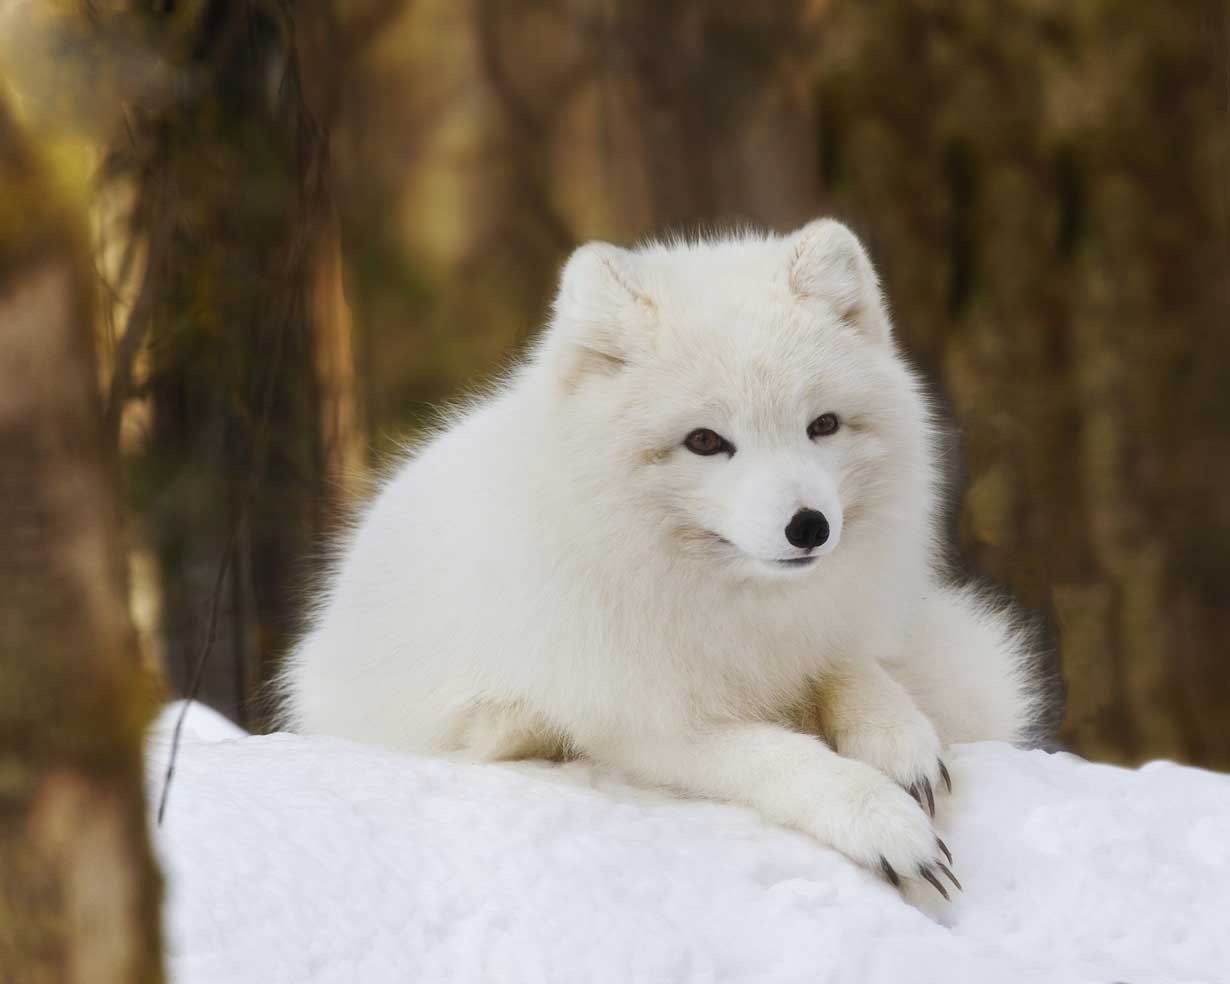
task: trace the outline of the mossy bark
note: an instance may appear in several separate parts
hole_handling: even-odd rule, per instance
[[[75,223],[62,209],[0,106],[0,186],[22,220],[0,223],[0,516],[0,807],[0,981],[39,984],[160,982],[159,881],[148,843],[142,777],[141,737],[155,703],[156,688],[142,670],[127,610],[126,581],[111,458],[105,452],[90,308],[89,264]]]

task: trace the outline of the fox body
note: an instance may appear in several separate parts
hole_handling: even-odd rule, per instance
[[[907,792],[938,787],[943,745],[956,741],[1028,739],[1039,716],[1028,639],[1008,613],[947,579],[937,527],[942,496],[937,427],[920,382],[899,352],[872,265],[855,235],[837,222],[821,219],[788,236],[752,235],[621,248],[595,242],[578,248],[563,270],[550,324],[522,362],[488,395],[461,408],[382,485],[342,552],[310,630],[290,657],[281,683],[287,724],[295,729],[480,760],[581,755],[651,784],[749,805],[771,820],[800,829],[893,879],[926,877],[940,857],[929,816]]]

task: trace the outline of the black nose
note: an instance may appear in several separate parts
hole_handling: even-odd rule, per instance
[[[796,547],[809,550],[826,542],[829,536],[829,524],[824,515],[816,510],[808,509],[800,509],[792,518],[785,530],[785,535],[790,544]]]

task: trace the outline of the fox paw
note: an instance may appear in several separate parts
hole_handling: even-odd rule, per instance
[[[872,769],[850,776],[849,797],[839,807],[847,816],[831,818],[819,835],[845,854],[899,887],[906,881],[927,882],[946,899],[950,898],[947,883],[960,890],[960,884],[952,869],[952,856],[947,847],[936,835],[929,818],[905,790]]]
[[[942,743],[931,722],[918,709],[912,708],[892,723],[874,722],[861,722],[843,730],[835,736],[835,746],[839,754],[871,766],[899,784],[934,818],[935,814],[935,796],[941,785],[948,790],[952,789],[951,777],[941,757]]]

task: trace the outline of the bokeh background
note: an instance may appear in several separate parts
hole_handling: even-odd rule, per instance
[[[30,152],[47,183],[0,186],[3,234],[19,239],[48,193],[79,217],[91,268],[104,453],[118,459],[130,606],[146,662],[173,694],[191,690],[252,729],[269,725],[264,688],[295,634],[329,543],[364,490],[440,405],[505,366],[543,321],[559,265],[576,244],[748,223],[786,231],[822,214],[844,218],[864,237],[882,274],[900,336],[951,414],[959,456],[953,526],[963,557],[1047,621],[1069,696],[1059,741],[1087,757],[1124,762],[1162,756],[1230,769],[1230,609],[1230,6],[1223,0],[768,0],[759,4],[666,0],[162,0],[158,2],[0,0],[0,135]]]

